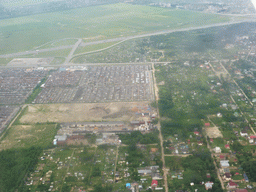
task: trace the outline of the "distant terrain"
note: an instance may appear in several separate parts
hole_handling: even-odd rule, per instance
[[[230,17],[189,11],[168,9],[162,8],[118,3],[120,4],[116,4],[106,5],[75,9],[65,11],[48,13],[9,19],[1,20],[0,27],[1,27],[0,36],[0,54],[12,53],[30,50],[51,41],[66,38],[85,38],[86,41],[90,41],[100,39],[105,39],[118,37],[135,35],[155,31],[182,28],[194,26],[200,26],[215,23],[226,22],[230,20]]]

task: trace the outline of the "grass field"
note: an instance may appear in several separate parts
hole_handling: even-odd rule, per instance
[[[0,58],[0,66],[4,66],[8,64],[12,59],[13,58]]]
[[[44,148],[48,146],[52,141],[57,132],[56,128],[56,124],[30,124],[26,125],[14,125],[7,131],[6,135],[0,144],[0,150],[14,148],[18,148],[25,147],[23,148],[34,146],[38,146]]]
[[[62,1],[60,0],[17,0],[13,1],[13,0],[12,1],[8,0],[1,0],[1,3],[0,4],[7,8],[11,8],[15,7],[24,6],[37,4],[50,2],[57,1]]]
[[[176,10],[138,5],[124,4],[123,3],[107,5],[95,6],[64,11],[44,14],[1,20],[0,26],[1,30],[0,35],[0,54],[11,53],[22,51],[30,50],[51,41],[66,38],[91,38],[99,36],[103,36],[105,39],[122,36],[127,36],[161,30],[170,29],[181,28],[193,26],[198,26],[215,23],[229,21],[230,17],[182,10]]]
[[[20,56],[22,58],[35,58],[50,57],[67,57],[71,50],[72,49],[60,49],[60,50],[45,52],[41,52],[40,54],[40,52],[37,54],[32,54]]]
[[[78,47],[75,52],[74,55],[88,52],[99,50],[109,47],[118,43],[119,42],[109,42],[107,43],[98,44],[94,45],[91,45],[83,47]]]

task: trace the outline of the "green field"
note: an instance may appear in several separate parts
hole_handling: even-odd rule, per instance
[[[93,38],[99,36],[103,36],[105,39],[114,37],[127,36],[161,30],[183,28],[193,26],[198,26],[215,23],[229,21],[231,17],[181,10],[177,10],[153,7],[137,5],[125,4],[120,3],[116,4],[89,7],[70,10],[16,18],[1,20],[0,27],[1,28],[0,35],[0,54],[19,52],[33,49],[48,42],[65,38]]]
[[[30,125],[14,125],[7,131],[5,136],[1,142],[0,145],[0,150],[14,148],[25,148],[29,147],[36,146],[44,148],[50,145],[53,139],[57,132],[56,128],[56,124],[32,124]]]
[[[75,52],[74,55],[79,54],[86,53],[88,52],[100,50],[105,48],[110,47],[114,45],[120,43],[118,42],[109,42],[107,43],[98,44],[94,45],[91,45],[83,47],[78,47]]]
[[[7,0],[2,0],[0,4],[1,5],[2,5],[7,8],[11,8],[15,7],[24,6],[38,4],[51,2],[62,1],[60,0],[17,0],[13,1]]]

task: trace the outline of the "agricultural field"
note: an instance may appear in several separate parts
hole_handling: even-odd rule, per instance
[[[24,113],[24,114],[20,119],[20,123],[36,123],[57,122],[77,122],[82,121],[80,122],[87,121],[122,121],[129,122],[140,117],[140,116],[136,115],[137,112],[140,112],[148,109],[148,102],[133,103],[118,102],[114,103],[91,103],[85,104],[87,103],[75,104],[41,104],[28,106],[28,109]]]
[[[230,20],[230,17],[226,16],[215,15],[181,10],[171,10],[167,9],[136,5],[125,4],[119,3],[120,4],[115,4],[89,7],[51,13],[7,19],[2,20],[0,25],[1,29],[0,37],[1,43],[0,50],[0,54],[4,54],[30,50],[51,41],[67,38],[88,38],[101,35],[103,39],[113,38],[114,37],[127,36],[168,29],[176,29],[195,26],[200,26],[215,23],[225,22]]]

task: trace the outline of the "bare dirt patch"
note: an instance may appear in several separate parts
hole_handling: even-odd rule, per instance
[[[21,117],[20,122],[23,123],[35,123],[40,122],[38,123],[51,122],[71,122],[78,121],[76,122],[91,121],[127,121],[138,120],[140,117],[139,113],[143,113],[147,112],[152,113],[152,108],[149,109],[149,102],[114,102],[112,103],[92,103],[70,104],[37,104],[29,106],[27,112]]]
[[[218,127],[208,127],[210,128],[205,128],[206,134],[209,138],[223,138],[223,136],[221,132]]]

